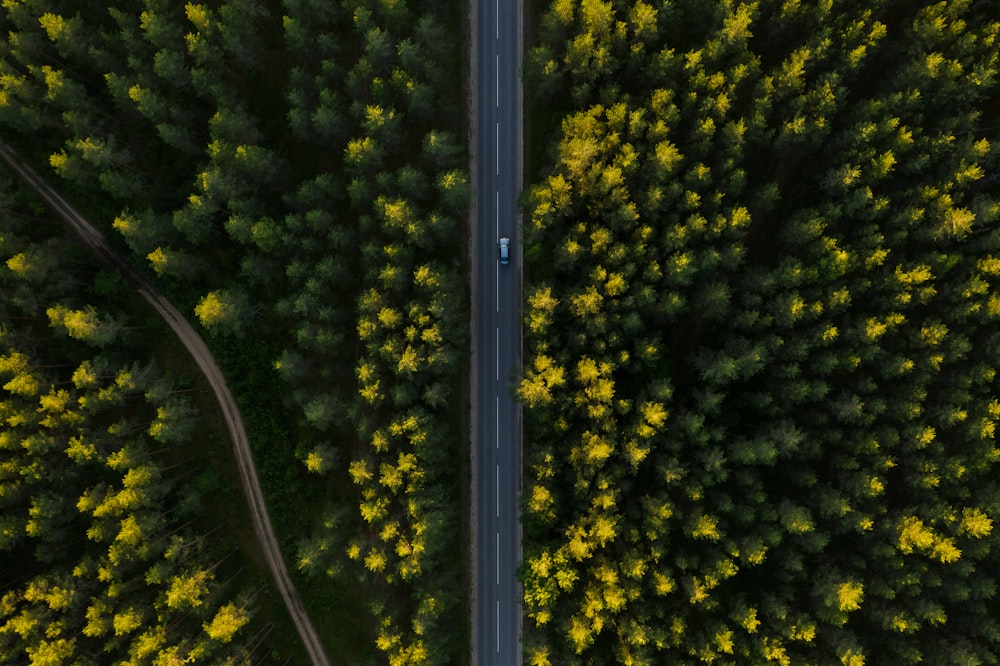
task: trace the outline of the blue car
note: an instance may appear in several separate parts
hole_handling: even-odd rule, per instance
[[[508,237],[501,237],[499,240],[499,260],[501,264],[505,265],[509,264],[510,246],[510,241]]]

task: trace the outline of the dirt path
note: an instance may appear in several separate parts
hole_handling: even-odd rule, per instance
[[[214,358],[202,339],[185,319],[145,278],[114,252],[100,233],[67,202],[28,167],[21,162],[10,147],[0,143],[0,157],[56,214],[60,216],[89,247],[121,272],[135,290],[139,292],[165,320],[190,353],[210,384],[225,418],[226,426],[230,436],[241,482],[253,522],[253,529],[279,591],[314,666],[331,666],[318,636],[304,608],[301,598],[288,575],[265,504],[243,421],[236,403]]]

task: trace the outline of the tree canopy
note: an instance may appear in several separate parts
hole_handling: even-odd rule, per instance
[[[996,443],[998,347],[994,264],[998,255],[997,140],[990,113],[997,103],[999,14],[988,4],[968,2],[559,2],[549,4],[524,68],[537,140],[544,143],[526,201],[525,373],[517,392],[525,407],[524,555],[525,661],[532,664],[797,663],[837,664],[996,663],[999,486]]]
[[[258,1],[65,3],[32,0],[10,4],[0,14],[0,121],[9,140],[46,178],[51,176],[175,303],[200,322],[243,411],[268,503],[290,558],[299,562],[307,606],[346,661],[362,664],[382,656],[392,663],[436,663],[459,658],[468,628],[459,620],[463,559],[456,524],[461,511],[458,462],[465,453],[459,418],[453,414],[468,340],[461,226],[470,198],[461,104],[441,104],[462,92],[461,13],[441,3],[361,0],[339,3],[306,0]],[[108,312],[48,301],[55,334],[111,347],[137,334]],[[170,584],[176,607],[200,614],[202,593],[212,582],[187,575]],[[10,260],[28,282],[53,273],[36,252],[19,249]],[[197,622],[221,638],[238,618],[222,604]],[[157,406],[157,424],[183,420],[183,410],[172,403]],[[31,375],[12,386],[30,393]]]
[[[200,414],[190,401],[186,378],[162,370],[134,332],[138,327],[107,292],[110,280],[72,241],[50,234],[58,228],[52,224],[39,225],[26,211],[26,196],[5,177],[0,178],[0,368],[0,652],[8,663],[54,664],[111,661],[125,663],[168,663],[173,660],[208,663],[247,663],[268,628],[252,621],[259,609],[257,592],[232,581],[239,573],[232,564],[233,540],[207,536],[219,528],[206,519],[206,504],[219,500],[215,472],[196,467],[191,451],[204,444],[199,435]],[[33,271],[24,271],[24,257],[32,257]]]

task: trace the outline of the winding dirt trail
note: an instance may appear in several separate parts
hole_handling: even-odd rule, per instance
[[[261,489],[243,421],[236,403],[214,358],[202,339],[176,308],[169,303],[145,278],[115,252],[95,227],[21,161],[9,146],[0,143],[0,158],[60,217],[65,221],[87,246],[120,271],[134,289],[150,303],[169,325],[190,353],[208,381],[223,413],[232,444],[241,482],[252,519],[254,532],[285,605],[296,627],[314,666],[331,666],[317,633],[306,612],[300,596],[290,579],[277,542]]]

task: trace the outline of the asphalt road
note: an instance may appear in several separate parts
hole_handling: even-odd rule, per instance
[[[17,158],[12,149],[0,143],[0,160],[7,164],[56,214],[64,220],[86,245],[123,274],[133,288],[143,296],[165,320],[192,356],[208,382],[220,406],[233,446],[234,457],[252,520],[254,533],[279,591],[314,666],[329,666],[329,661],[297,591],[288,575],[262,493],[243,421],[235,400],[216,361],[202,339],[176,308],[127,262],[116,254],[97,229],[63,198]]]
[[[521,258],[516,201],[522,183],[521,0],[473,0],[474,150],[475,220],[473,238],[473,352],[474,539],[475,580],[474,599],[474,664],[483,665],[520,665],[521,590],[515,574],[520,560],[519,485],[521,425],[519,408],[512,399],[511,387],[520,364],[520,292]],[[508,265],[499,264],[498,239],[505,236],[511,239],[511,259]]]

